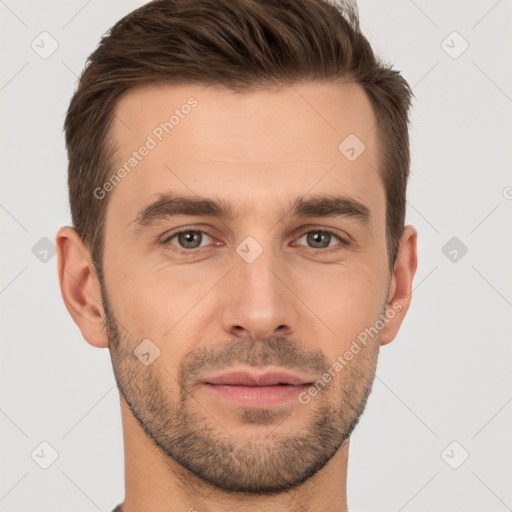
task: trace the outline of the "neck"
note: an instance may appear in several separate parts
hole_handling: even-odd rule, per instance
[[[349,440],[344,442],[330,461],[310,479],[293,489],[282,493],[270,495],[254,495],[227,492],[219,489],[199,478],[165,455],[160,450],[146,435],[131,413],[125,401],[121,398],[121,404],[125,458],[125,498],[121,512],[225,512],[235,510],[242,512],[292,511],[313,512],[329,510],[333,512],[347,512],[346,488]]]

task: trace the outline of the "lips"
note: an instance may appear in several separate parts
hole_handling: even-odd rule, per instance
[[[210,377],[204,381],[208,384],[219,385],[248,386],[257,387],[283,385],[302,385],[309,384],[311,383],[300,377],[285,372],[277,371],[268,372],[263,374],[258,374],[253,372],[241,371],[233,371],[214,377]]]
[[[222,400],[226,401],[237,407],[260,409],[267,409],[297,403],[297,396],[311,384],[310,380],[282,371],[268,371],[263,374],[244,370],[234,370],[218,376],[211,377],[202,382],[206,390]]]

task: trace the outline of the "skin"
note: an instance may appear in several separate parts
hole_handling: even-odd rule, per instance
[[[162,120],[193,96],[199,103],[108,195],[102,289],[88,250],[72,227],[62,227],[57,234],[59,277],[64,302],[87,342],[96,347],[109,348],[120,393],[125,453],[125,512],[174,511],[285,511],[347,510],[346,491],[349,436],[363,410],[374,377],[379,348],[395,339],[409,306],[417,261],[415,228],[406,225],[392,274],[388,266],[385,230],[385,192],[378,169],[375,116],[363,89],[357,83],[309,83],[240,95],[222,89],[193,86],[144,87],[130,91],[118,104],[112,133],[117,146],[116,163],[121,166]],[[270,409],[238,407],[212,394],[200,381],[229,369],[286,369],[313,382],[323,375],[359,334],[393,309],[393,316],[308,404],[294,400]],[[165,192],[226,200],[240,213],[234,220],[184,215],[167,218],[136,232],[131,223],[139,210]],[[323,218],[282,216],[296,197],[340,193],[364,204],[370,212],[369,223],[347,216]],[[367,148],[355,161],[349,161],[337,147],[350,132],[357,135]],[[198,251],[190,257],[182,236],[160,243],[180,229],[206,231]],[[143,365],[132,351],[147,338],[161,351],[150,365]],[[250,264],[235,251],[248,235],[256,240],[263,252]],[[334,235],[322,245],[310,236],[327,229],[350,241],[345,246]]]

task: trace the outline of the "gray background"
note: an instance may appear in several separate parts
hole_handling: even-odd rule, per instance
[[[512,0],[451,1],[401,0],[390,1],[360,0],[361,25],[377,52],[401,70],[416,94],[412,115],[412,172],[408,200],[408,221],[419,230],[419,263],[412,306],[397,340],[382,349],[374,389],[360,424],[352,436],[347,496],[352,511],[512,511],[511,431],[512,411],[510,320],[512,303],[511,241],[512,181],[511,168],[512,102],[511,35]],[[0,0],[1,45],[0,118],[2,123],[0,215],[1,239],[0,307],[2,336],[0,371],[0,511],[109,511],[124,497],[123,453],[119,404],[108,352],[88,346],[67,312],[61,298],[52,246],[57,228],[71,222],[67,203],[66,158],[62,128],[66,109],[86,58],[113,23],[144,1],[59,0],[53,2]],[[45,59],[55,40],[59,47]]]

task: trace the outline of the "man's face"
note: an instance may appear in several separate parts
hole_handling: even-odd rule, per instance
[[[373,326],[385,310],[389,281],[385,231],[385,192],[378,173],[375,116],[362,88],[356,84],[310,83],[276,90],[239,95],[225,90],[191,86],[142,88],[129,92],[118,105],[112,133],[118,149],[113,174],[138,151],[137,162],[110,193],[106,218],[103,268],[110,348],[117,384],[134,417],[167,457],[214,485],[225,490],[264,493],[283,491],[301,483],[327,464],[358,421],[373,381],[381,335],[372,336],[350,362],[342,357],[361,333]],[[280,370],[297,377],[304,385],[240,386],[211,384],[216,376],[240,369],[259,375]],[[172,208],[162,204],[141,217],[141,212],[165,195],[219,202],[234,214],[232,218],[213,215],[205,209],[187,213],[182,202],[180,214],[167,215]],[[344,198],[338,215],[312,208],[292,209],[296,201],[323,198]],[[332,376],[315,395],[307,391],[325,374]],[[179,120],[168,133],[161,127],[177,109]],[[364,152],[350,137],[340,151],[339,145],[352,133],[365,144]],[[183,107],[191,96],[197,101],[192,108]]]

